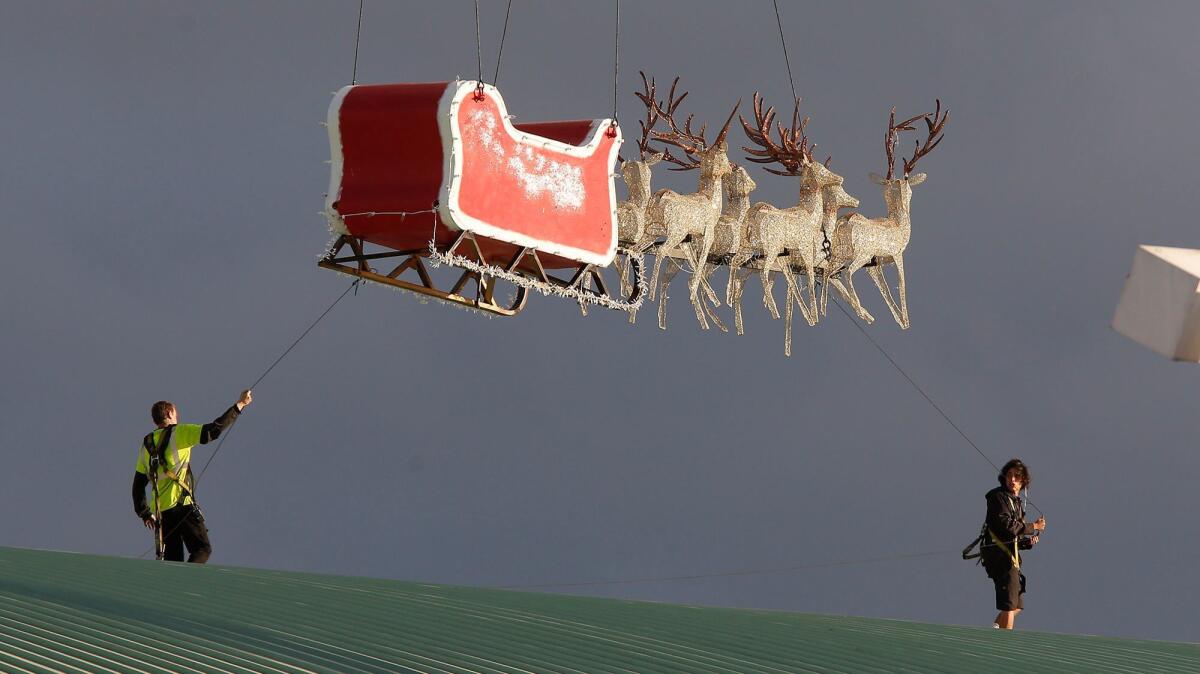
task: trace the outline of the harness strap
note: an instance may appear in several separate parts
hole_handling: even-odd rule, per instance
[[[153,460],[149,464],[156,464],[166,478],[173,482],[181,489],[183,496],[180,500],[181,505],[183,498],[191,498],[194,504],[195,500],[185,480],[189,475],[190,462],[179,462],[178,448],[174,450],[177,472],[166,464],[165,450],[169,440],[174,448],[172,433],[174,426],[165,427],[163,436],[157,448],[152,447],[153,441],[153,433],[147,435],[144,440],[144,445]],[[158,495],[156,486],[155,488],[156,505]],[[156,477],[158,470],[150,470]],[[148,464],[148,468],[155,467]]]
[[[167,426],[163,432],[158,447],[154,447],[153,432],[144,436],[143,445],[147,452],[147,471],[152,489],[152,496],[151,509],[154,516],[154,531],[156,560],[164,560],[163,524],[159,504],[158,482],[157,478],[162,456],[162,452],[173,431],[173,426]]]
[[[981,529],[980,534],[967,546],[962,550],[962,559],[967,560],[978,558],[982,556],[982,545],[987,537],[987,528],[985,523]],[[979,551],[972,554],[971,551],[979,545]]]
[[[1003,550],[1009,557],[1013,564],[1014,568],[1020,569],[1019,551],[1017,543],[1020,537],[1014,538],[1011,552],[989,527],[987,532],[994,544]]]

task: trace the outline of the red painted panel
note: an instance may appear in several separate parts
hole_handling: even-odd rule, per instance
[[[396,215],[356,215],[374,212],[411,212],[429,210],[437,199],[442,179],[443,151],[437,120],[438,105],[449,83],[362,85],[351,88],[342,102],[338,118],[343,152],[342,189],[334,207],[343,217],[350,233],[376,244],[400,250],[418,249],[427,246],[433,230],[435,215],[431,213],[403,217]],[[442,231],[440,238],[453,236],[447,231]]]
[[[618,140],[599,129],[599,142],[588,151],[564,152],[555,145],[547,145],[541,136],[512,135],[506,127],[503,110],[494,97],[486,95],[480,100],[467,95],[456,112],[457,133],[461,146],[461,175],[458,179],[455,222],[465,229],[477,229],[471,218],[504,233],[486,232],[492,236],[516,242],[532,241],[540,250],[554,249],[565,257],[573,257],[572,249],[593,257],[611,259],[614,237],[611,149]],[[596,129],[594,121],[550,123],[539,128],[580,143]],[[458,212],[469,218],[459,223]]]

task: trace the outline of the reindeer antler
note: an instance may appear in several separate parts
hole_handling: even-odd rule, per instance
[[[664,108],[662,103],[651,96],[650,102],[655,118],[664,118],[672,132],[650,131],[652,138],[663,143],[674,145],[684,150],[687,159],[674,156],[667,147],[663,147],[663,159],[679,167],[670,169],[678,171],[694,169],[700,167],[700,160],[695,157],[704,147],[703,133],[706,127],[701,127],[699,137],[691,131],[691,122],[694,116],[689,116],[685,122],[683,132],[679,129],[674,118],[675,111],[688,94],[685,90],[677,99],[675,93],[680,78],[676,77],[673,82]]]
[[[645,120],[638,120],[641,131],[641,136],[637,143],[640,159],[645,160],[651,149],[649,145],[651,131],[658,121],[658,114],[655,102],[655,82],[652,77],[648,82],[644,71],[639,71],[644,87],[644,92],[634,92],[638,99],[642,101],[647,111]]]
[[[784,167],[784,171],[765,168],[770,173],[788,176],[798,176],[806,163],[813,161],[812,152],[816,145],[810,145],[804,130],[809,122],[808,116],[800,120],[799,113],[800,99],[796,98],[791,127],[785,127],[781,124],[776,124],[779,137],[779,144],[774,143],[770,136],[775,113],[773,105],[763,112],[763,100],[758,92],[754,93],[753,104],[756,127],[752,127],[744,118],[739,118],[748,138],[763,149],[756,149],[743,146],[743,150],[749,153],[747,160],[761,164],[779,163]]]
[[[936,106],[935,111],[932,115],[928,113],[922,116],[927,126],[927,137],[923,145],[918,141],[912,158],[904,161],[904,172],[906,177],[910,174],[919,159],[930,153],[942,140],[942,132],[949,118],[949,110],[942,114],[941,110],[940,99],[935,99]]]
[[[661,103],[655,100],[653,104],[657,115],[666,121],[670,128],[670,132],[652,131],[653,139],[678,147],[686,153],[688,160],[672,156],[668,148],[664,148],[663,159],[679,166],[671,170],[688,170],[701,166],[699,155],[724,142],[734,115],[740,105],[740,101],[735,106],[713,144],[709,144],[705,139],[707,124],[701,124],[699,131],[693,131],[692,126],[694,115],[688,115],[681,130],[675,119],[675,111],[689,93],[685,92],[676,99],[675,92],[679,79],[676,77],[669,92],[665,110]]]
[[[912,123],[927,116],[928,113],[922,115],[918,115],[903,121],[898,126],[895,122],[895,114],[896,110],[893,105],[889,115],[889,123],[888,130],[885,136],[885,147],[887,162],[887,168],[886,179],[891,180],[894,174],[894,164],[895,160],[894,151],[899,139],[899,133],[903,131],[915,131]],[[906,176],[908,171],[906,167]]]

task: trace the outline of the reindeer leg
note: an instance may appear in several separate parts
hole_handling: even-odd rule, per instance
[[[832,278],[829,282],[833,288],[842,298],[844,302],[854,308],[854,301],[851,296],[850,292],[842,282],[836,278]],[[855,313],[863,320],[869,324],[875,319],[864,308],[861,312],[855,308]]]
[[[886,277],[882,265],[876,265],[868,268],[868,272],[889,308],[892,314],[894,319],[899,325],[903,326],[903,320],[898,306],[892,296],[891,290],[887,283]]]
[[[792,300],[791,289],[789,288],[786,304],[785,313],[785,357],[791,357],[792,334],[793,314],[793,304]],[[790,277],[791,275],[790,271],[783,272]]]
[[[718,265],[706,264],[704,270],[704,277],[703,286],[707,295],[712,302],[712,307],[705,303],[704,308],[710,319],[722,332],[728,332],[728,330],[721,320],[719,316],[715,311],[715,307],[720,306],[720,302],[716,299],[716,295],[709,282],[708,279],[716,269]]]
[[[863,306],[853,286],[853,273],[862,267],[869,258],[860,258],[855,260],[847,267],[846,280],[847,280],[848,292],[847,298],[856,312],[863,321],[869,324],[874,323],[874,318]]]
[[[897,253],[893,257],[898,273],[898,289],[901,315],[903,319],[901,326],[905,330],[909,329],[910,324],[906,300],[906,285],[902,254]]]
[[[699,252],[694,259],[694,264],[695,274],[690,285],[690,290],[693,301],[698,302],[699,291],[704,278],[703,270],[708,265],[708,255],[710,250],[714,232],[714,226],[711,224],[706,227],[701,239]],[[715,292],[712,296],[715,302]]]
[[[686,237],[686,233],[669,233],[665,239],[659,246],[656,252],[656,259],[651,281],[649,299],[654,302],[655,296],[655,288],[657,285],[661,266],[663,259],[667,252],[679,248],[683,241]]]
[[[794,300],[797,305],[800,306],[802,315],[810,326],[814,326],[816,322],[814,318],[810,313],[806,302],[804,301],[802,292],[794,276],[791,265],[791,256],[784,258],[785,264],[782,272],[785,276],[787,283],[787,300],[789,304]],[[803,256],[800,256],[801,264],[805,264]]]
[[[693,280],[689,285],[690,297],[697,319],[700,324],[702,329],[706,330],[710,329],[706,315],[703,301],[702,301],[694,290],[696,286]],[[680,244],[680,249],[684,254],[693,270],[693,275],[699,277],[703,274],[702,269],[698,266],[690,243],[686,242]]]
[[[736,277],[742,267],[754,254],[744,250],[738,250],[729,262],[729,279],[726,292],[726,303],[731,304],[735,295],[737,281]]]
[[[704,309],[709,318],[716,326],[720,330],[727,333],[728,329],[721,320],[718,313],[716,313],[715,308],[711,307],[707,304],[703,304]]]
[[[731,269],[731,283],[735,285],[735,294],[731,303],[735,313],[735,327],[738,335],[744,335],[744,327],[742,309],[742,296],[746,282],[752,272],[749,270],[739,270],[736,278],[732,277],[733,271]]]
[[[703,280],[702,281],[702,288],[713,307],[718,307],[722,305],[717,295],[709,282],[708,277],[713,272],[708,269],[715,269],[715,265],[707,265]]]
[[[623,297],[628,297],[632,289],[627,269],[624,263],[625,260],[619,252],[614,259],[613,265],[618,275],[620,291]]]
[[[841,266],[830,263],[831,267],[825,270],[823,279],[821,297],[820,316],[827,316],[827,307],[829,295],[829,289],[831,281],[835,275],[841,271]]]
[[[807,283],[811,305],[812,318],[809,325],[815,325],[820,316],[819,307],[815,286],[816,278],[816,262],[819,258],[819,245],[814,238],[809,251],[810,256],[805,262],[808,273]]]
[[[781,318],[773,296],[770,276],[773,266],[783,249],[768,249],[764,248],[764,257],[762,262],[763,266],[760,275],[763,287],[764,296],[763,300],[766,307],[774,319]]]
[[[658,324],[661,329],[666,330],[666,305],[668,297],[668,288],[671,281],[681,268],[676,261],[669,259],[662,280],[658,298]]]
[[[716,265],[706,263],[703,268],[701,287],[704,291],[707,298],[715,308],[721,305],[717,295],[709,282],[709,278],[715,269]]]

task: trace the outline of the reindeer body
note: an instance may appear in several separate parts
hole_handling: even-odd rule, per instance
[[[726,200],[724,208],[714,230],[710,254],[723,256],[735,253],[740,249],[747,235],[747,222],[746,217],[750,207],[749,195],[757,186],[744,168],[739,166],[734,166],[731,172],[724,177],[722,182]]]
[[[646,211],[650,201],[651,166],[661,159],[661,155],[651,155],[648,159],[622,162],[621,173],[627,187],[628,198],[617,203],[618,229],[618,239],[624,246],[632,248],[643,242],[646,231]]]
[[[825,228],[829,225],[825,203],[838,204],[833,209],[835,225],[837,207],[857,205],[857,201],[843,190],[843,178],[828,169],[826,164],[817,163],[811,155],[815,145],[810,144],[805,129],[809,120],[799,116],[800,98],[796,99],[790,126],[777,125],[778,143],[771,138],[774,107],[766,108],[758,92],[754,94],[754,126],[740,118],[747,137],[761,149],[744,148],[750,161],[763,164],[778,163],[782,170],[765,169],[773,174],[800,177],[799,199],[796,206],[784,209],[765,203],[754,204],[748,215],[748,234],[746,243],[734,256],[730,266],[741,266],[757,254],[763,255],[760,273],[764,291],[764,303],[774,318],[780,317],[773,295],[770,276],[773,271],[783,271],[788,284],[788,305],[790,315],[791,298],[795,296],[809,325],[816,323],[815,270],[820,261]],[[778,259],[786,251],[799,260],[806,271],[811,309],[799,294],[789,263],[777,270]],[[743,282],[732,272],[726,298],[731,302],[740,295]]]
[[[903,254],[909,242],[911,231],[910,211],[912,187],[923,183],[927,175],[912,173],[918,160],[930,153],[942,140],[942,132],[949,118],[949,112],[942,113],[940,100],[936,100],[935,112],[913,117],[898,124],[895,121],[895,107],[891,111],[885,142],[887,173],[884,178],[871,173],[872,181],[882,186],[888,213],[887,218],[869,219],[859,215],[852,215],[839,225],[839,243],[844,251],[833,264],[844,262],[849,298],[857,306],[861,306],[853,286],[853,273],[874,259],[876,264],[868,270],[898,324],[905,330],[910,326],[907,308]],[[895,159],[894,151],[900,132],[916,130],[911,124],[922,119],[927,126],[927,135],[923,144],[918,141],[912,157],[903,161],[903,177],[893,178]],[[881,265],[889,259],[897,267],[899,305],[893,298]]]
[[[903,254],[910,240],[911,230],[910,210],[912,187],[924,181],[924,173],[897,179],[882,179],[885,202],[888,210],[888,217],[871,219],[857,214],[852,215],[840,223],[835,250],[841,249],[845,256],[836,261],[844,267],[848,294],[847,298],[857,310],[862,306],[853,285],[853,274],[872,260],[876,262],[868,271],[897,322],[904,330],[910,326],[907,310]],[[881,265],[889,259],[897,266],[899,305],[893,298]]]
[[[746,223],[745,219],[750,207],[749,193],[756,188],[756,184],[743,167],[733,166],[731,172],[722,177],[722,184],[726,199],[723,210],[713,231],[709,254],[721,256],[729,255],[739,250],[746,235]],[[659,293],[659,327],[666,329],[665,308],[667,297],[667,289],[671,280],[680,269],[677,263],[670,263],[664,273]],[[696,268],[702,270],[704,287],[709,290],[707,280],[715,267],[707,263],[707,255]],[[716,315],[709,313],[721,330],[726,330]],[[740,307],[736,314],[737,324],[741,325]]]
[[[883,138],[883,150],[887,156],[888,175],[883,177],[871,173],[871,181],[883,187],[883,201],[888,205],[888,217],[872,219],[859,216],[850,216],[842,226],[841,242],[848,241],[846,279],[852,301],[858,305],[858,295],[854,289],[854,273],[874,259],[876,265],[869,268],[869,273],[897,323],[904,329],[908,330],[908,300],[905,291],[904,264],[904,252],[912,233],[912,220],[910,213],[912,202],[912,188],[925,181],[925,173],[912,174],[919,159],[931,153],[942,141],[942,132],[950,118],[949,110],[942,114],[942,100],[937,100],[934,112],[916,116],[896,124],[896,108],[888,117],[888,133]],[[918,142],[911,157],[904,161],[904,176],[892,177],[895,166],[895,147],[901,132],[917,130],[911,125],[918,120],[924,120],[926,129],[925,144]],[[883,270],[883,263],[889,259],[896,266],[900,303],[897,307]]]
[[[817,318],[815,295],[815,270],[823,258],[824,231],[836,222],[836,213],[839,208],[858,205],[858,201],[844,191],[842,177],[815,163],[810,163],[802,170],[798,206],[782,209],[763,202],[754,205],[747,216],[748,226],[747,242],[731,262],[731,266],[739,266],[758,253],[764,256],[760,273],[764,291],[764,303],[774,318],[780,317],[772,292],[770,273],[778,270],[778,260],[786,250],[798,258],[805,269],[809,294],[809,305],[800,305],[807,321],[813,326]],[[786,259],[783,271],[789,284],[789,298],[796,291]],[[741,292],[740,281],[726,295],[731,300]]]
[[[686,94],[675,97],[676,77],[665,105],[653,98],[652,83],[647,95],[639,96],[656,117],[665,121],[670,131],[651,131],[652,139],[683,149],[686,158],[673,157],[669,149],[664,149],[662,158],[678,165],[681,170],[700,169],[696,193],[682,195],[667,188],[654,193],[647,210],[646,237],[663,237],[657,251],[654,270],[651,276],[650,300],[653,300],[663,258],[669,252],[680,250],[696,271],[690,284],[690,294],[697,318],[703,328],[709,327],[698,293],[704,279],[703,269],[722,208],[721,180],[732,170],[727,155],[726,135],[740,103],[736,104],[713,142],[709,143],[705,138],[706,124],[693,132],[691,115],[682,126],[675,121],[675,113]],[[700,245],[696,252],[685,242],[690,236],[691,243]],[[708,288],[710,299],[717,304],[716,295]]]
[[[695,269],[701,269],[711,243],[714,231],[722,211],[722,192],[718,182],[731,170],[723,143],[701,153],[701,164],[697,192],[690,194],[681,194],[668,189],[659,190],[652,199],[647,212],[647,233],[651,236],[664,238],[657,249],[654,270],[651,276],[652,290],[659,276],[663,258],[667,252],[678,249],[683,251]],[[696,273],[689,286],[690,294],[698,320],[704,328],[709,327],[697,292],[704,274]],[[689,237],[702,248],[695,252],[683,243]]]

